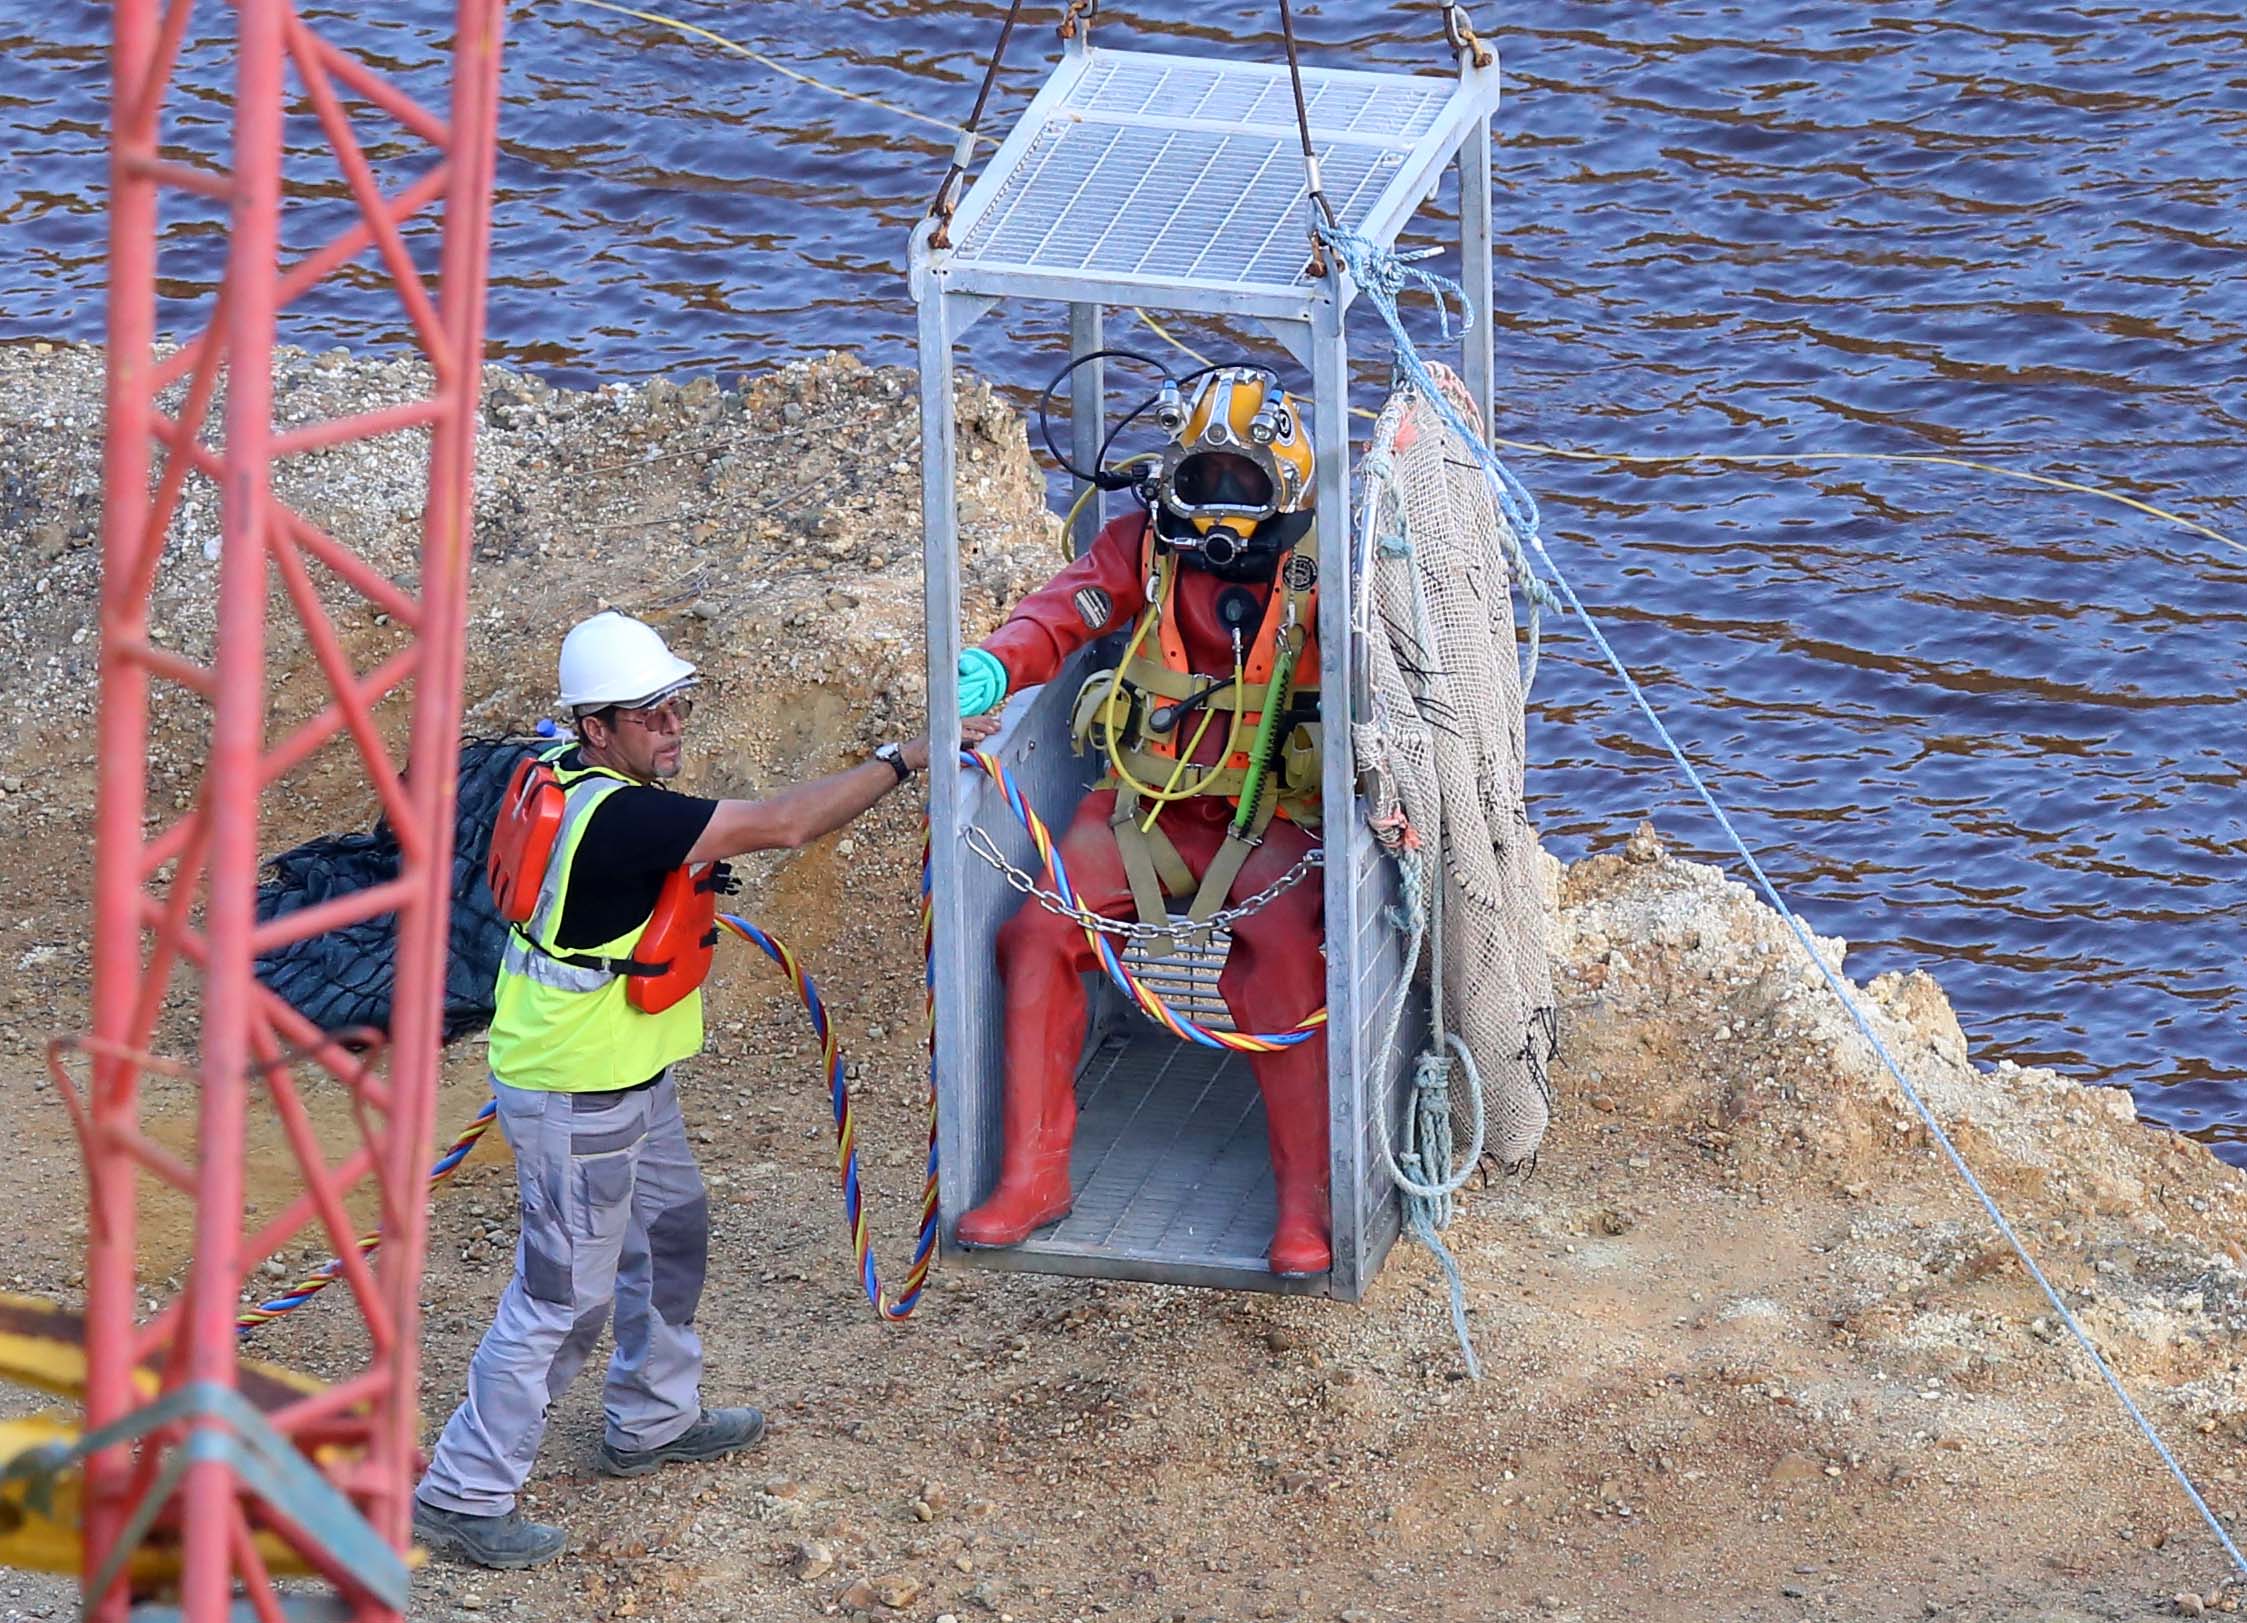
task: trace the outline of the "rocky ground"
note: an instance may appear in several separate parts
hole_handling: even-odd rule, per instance
[[[724,959],[688,1107],[716,1196],[715,1268],[704,1314],[712,1399],[763,1403],[776,1425],[758,1456],[619,1484],[591,1474],[599,1395],[584,1381],[560,1400],[528,1509],[571,1526],[576,1546],[555,1568],[505,1577],[434,1563],[416,1581],[417,1618],[1130,1619],[2126,1619],[2236,1608],[2221,1552],[1775,916],[1719,874],[1618,829],[1612,849],[1552,875],[1561,1020],[1560,1111],[1537,1173],[1469,1191],[1452,1230],[1485,1379],[1465,1380],[1434,1263],[1402,1247],[1362,1307],[942,1268],[909,1326],[872,1322],[849,1271],[811,1045],[785,989],[745,954]],[[470,678],[472,727],[523,727],[541,711],[558,630],[603,600],[651,615],[712,673],[686,788],[748,792],[836,762],[917,715],[914,403],[908,378],[832,359],[755,378],[571,395],[496,369],[488,375]],[[1936,982],[1914,974],[1864,988],[1875,1028],[2227,1523],[2246,1510],[2247,1317],[2240,1180],[2195,1144],[2136,1123],[2126,1096],[2039,1071],[1980,1068]],[[0,879],[16,938],[0,969],[0,1113],[24,1220],[0,1238],[0,1281],[69,1299],[77,1288],[84,1197],[68,1128],[33,1059],[48,1034],[83,1022],[100,359],[88,350],[0,347],[0,552],[17,586],[0,610],[0,644],[18,674],[0,703]],[[841,839],[757,870],[743,909],[796,942],[819,973],[859,1068],[873,1225],[891,1269],[909,1244],[920,1098],[911,808],[893,803]],[[487,1150],[437,1203],[429,1278],[425,1414],[441,1421],[505,1277],[513,1204],[508,1168]],[[964,393],[972,613],[983,618],[1048,568],[1056,544],[1018,418],[976,388]],[[411,447],[305,458],[288,488],[392,575],[413,568]],[[190,652],[209,643],[214,509],[205,492],[182,515],[158,586],[158,637]],[[402,397],[406,371],[332,355],[284,362],[279,410],[292,421]],[[337,750],[275,800],[267,847],[372,817],[347,758]],[[342,1303],[319,1303],[259,1336],[265,1355],[331,1373],[352,1355]],[[192,706],[161,707],[160,815],[185,801],[201,761]],[[186,1252],[180,1211],[151,1206],[146,1270],[152,1298],[175,1286]],[[0,1577],[0,1617],[64,1615],[68,1594],[45,1580]],[[442,1124],[466,1119],[483,1085],[474,1043],[449,1058]],[[260,1128],[254,1210],[292,1194],[277,1137]],[[330,597],[355,657],[378,658],[391,627]],[[186,1147],[192,1096],[153,1084],[153,1130]],[[311,702],[300,642],[286,634],[278,709]]]

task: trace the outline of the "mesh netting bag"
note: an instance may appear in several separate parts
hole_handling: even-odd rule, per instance
[[[1370,714],[1352,736],[1361,780],[1370,783],[1375,834],[1401,865],[1407,906],[1439,922],[1427,955],[1441,986],[1442,1024],[1465,1045],[1474,1063],[1449,1065],[1453,1157],[1469,1153],[1475,1110],[1464,1091],[1480,1076],[1485,1155],[1510,1169],[1532,1164],[1549,1121],[1555,1004],[1534,833],[1525,810],[1525,683],[1516,637],[1506,523],[1478,461],[1423,395],[1406,385],[1387,401],[1364,465],[1368,546],[1360,604],[1372,688]],[[1480,421],[1470,397],[1453,373],[1429,368],[1463,421]]]

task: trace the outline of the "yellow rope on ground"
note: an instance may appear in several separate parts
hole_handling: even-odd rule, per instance
[[[1863,462],[1952,467],[2110,501],[2177,526],[2247,556],[2247,545],[2177,513],[2112,490],[2052,476],[2021,471],[1971,459],[1928,453],[1822,452],[1738,453],[1703,451],[1645,454],[1563,448],[1491,435],[1488,442],[1496,448],[1586,462],[1605,462],[1651,467],[1703,462],[1752,467],[1820,462],[1825,463]],[[1157,337],[1201,365],[1212,364],[1208,357],[1184,342],[1143,309],[1137,316]],[[1352,415],[1373,419],[1374,412],[1357,406]]]

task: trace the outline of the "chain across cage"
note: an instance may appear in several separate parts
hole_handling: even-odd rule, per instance
[[[994,756],[984,751],[962,750],[959,764],[982,771],[998,790],[1005,805],[1036,847],[1055,895],[1080,925],[1106,977],[1143,1013],[1177,1037],[1197,1045],[1246,1053],[1270,1053],[1306,1042],[1326,1025],[1329,1011],[1323,1006],[1286,1030],[1264,1033],[1246,1033],[1200,1021],[1192,1011],[1174,1006],[1135,972],[1126,956],[1093,921],[1104,926],[1108,921],[1083,909],[1076,903],[1063,856],[1047,825],[1028,802],[1011,772]]]
[[[1038,883],[1035,877],[1008,861],[983,829],[970,826],[963,835],[966,847],[1020,894],[1092,934],[1116,938],[1122,964],[1134,980],[1169,1006],[1213,1031],[1236,1032],[1220,982],[1231,950],[1231,925],[1254,915],[1324,863],[1324,847],[1315,845],[1278,878],[1258,892],[1199,921],[1177,915],[1165,926],[1134,918],[1117,920],[1088,910]]]
[[[1039,884],[1035,876],[1009,862],[985,830],[972,826],[964,833],[964,844],[1013,889],[1058,916],[1091,931],[1117,938],[1129,947],[1151,945],[1189,931],[1229,933],[1231,925],[1257,913],[1314,870],[1324,866],[1324,847],[1312,847],[1289,869],[1262,890],[1199,921],[1179,918],[1164,926],[1135,919],[1117,919],[1089,911]]]

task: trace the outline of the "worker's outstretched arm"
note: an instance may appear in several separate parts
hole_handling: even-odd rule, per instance
[[[901,784],[891,766],[876,758],[817,780],[798,784],[759,799],[722,799],[685,860],[691,866],[762,850],[796,849],[851,823]],[[961,722],[963,741],[977,744],[997,729],[995,718],[967,718]],[[928,739],[922,738],[903,745],[906,763],[917,771],[928,768]]]

